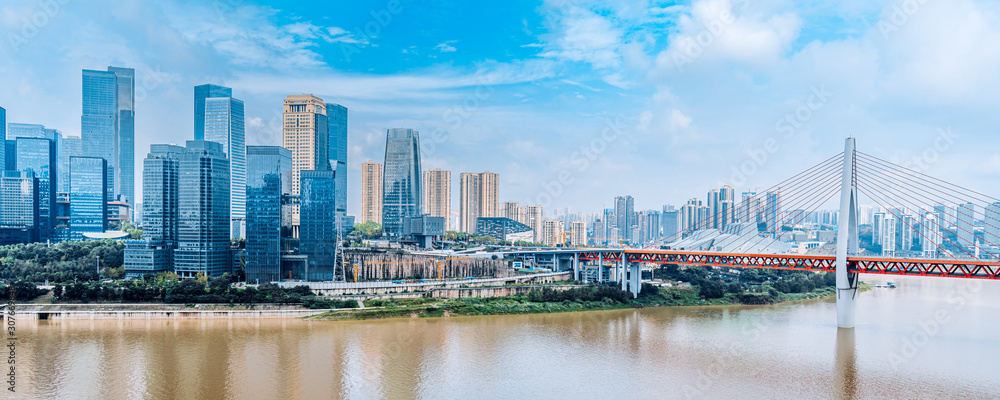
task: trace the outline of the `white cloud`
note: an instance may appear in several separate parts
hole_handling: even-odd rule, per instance
[[[438,50],[443,53],[448,52],[454,52],[457,50],[455,47],[451,46],[452,43],[456,43],[458,41],[446,41],[435,46],[434,48]]]

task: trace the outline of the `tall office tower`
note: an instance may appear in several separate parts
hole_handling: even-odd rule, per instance
[[[987,205],[984,216],[985,233],[984,238],[987,245],[1000,246],[1000,202],[995,202]]]
[[[904,214],[900,217],[901,223],[896,225],[899,230],[899,238],[898,249],[905,252],[911,250],[913,246],[914,227],[917,225],[912,215]]]
[[[248,282],[263,283],[281,280],[281,261],[282,239],[290,236],[291,221],[290,216],[283,214],[282,194],[291,194],[292,156],[290,150],[277,146],[247,146],[247,160],[248,164],[246,194],[247,217],[246,222],[246,274]]]
[[[942,204],[937,204],[933,207],[936,218],[935,222],[937,223],[938,229],[943,231],[949,227],[947,217],[947,207]]]
[[[643,213],[644,222],[643,223],[644,241],[649,242],[657,240],[661,237],[661,219],[662,215],[659,211],[653,210],[648,210]]]
[[[605,240],[606,232],[606,225],[601,219],[597,219],[593,224],[593,228],[590,232],[588,236],[588,244],[596,246],[601,246],[605,245],[606,239]]]
[[[587,232],[586,223],[582,221],[575,221],[570,224],[570,228],[571,232],[570,239],[570,244],[579,247],[586,246],[587,242],[586,238],[588,237]]]
[[[681,229],[686,232],[703,229],[707,226],[702,222],[699,210],[704,207],[700,199],[693,198],[688,200],[688,202],[681,207],[682,220],[681,221]]]
[[[68,193],[70,185],[70,158],[83,156],[82,149],[82,141],[80,137],[76,136],[69,136],[62,139],[61,144],[62,148],[57,148],[58,159],[59,157],[57,172],[57,192],[62,193]]]
[[[423,192],[424,213],[436,217],[444,217],[447,221],[450,217],[451,179],[451,172],[435,168],[423,172],[424,194]]]
[[[634,199],[632,196],[626,195],[628,196],[619,196],[614,199],[615,204],[616,226],[621,234],[623,235],[622,239],[630,240],[631,225],[634,225]]]
[[[719,197],[720,193],[718,189],[713,189],[708,192],[707,197],[706,205],[709,209],[709,219],[706,225],[707,228],[719,228],[721,224],[721,219],[719,201],[720,201]]]
[[[736,203],[735,196],[735,189],[731,186],[725,185],[719,189],[719,199],[720,205],[724,202],[729,202],[730,206],[730,212],[720,222],[720,228],[733,223],[736,221],[736,212],[735,207]]]
[[[0,140],[6,140],[6,131],[7,127],[6,118],[6,110],[2,107],[0,107]],[[6,151],[0,151],[0,172],[6,169]],[[0,173],[0,177],[2,177],[2,173]]]
[[[857,221],[859,225],[872,225],[873,207],[869,205],[859,205],[858,208],[858,221]]]
[[[283,147],[291,151],[293,159],[292,194],[299,195],[300,171],[305,170],[329,170],[329,125],[326,110],[326,105],[321,98],[311,95],[288,95],[284,101],[284,112]]]
[[[666,239],[669,243],[680,239],[679,234],[681,231],[681,223],[682,219],[680,210],[675,209],[673,206],[664,206],[664,210],[661,216],[661,237]]]
[[[245,230],[246,210],[246,181],[247,159],[246,152],[244,102],[232,97],[232,88],[215,85],[206,84],[194,87],[195,119],[195,140],[205,140],[220,143],[229,161],[230,169],[230,236],[236,238],[242,238]]]
[[[477,217],[496,217],[500,215],[498,196],[498,174],[487,171],[482,173],[460,173],[460,230],[464,232],[475,233]]]
[[[476,173],[460,173],[460,203],[459,207],[460,211],[460,224],[459,228],[461,232],[474,233],[476,225],[476,219],[479,214],[479,194],[481,190],[481,186],[480,175]]]
[[[387,134],[383,178],[383,204],[382,219],[383,233],[393,239],[398,239],[402,234],[402,222],[404,217],[418,217],[422,211],[422,189],[419,147],[419,134],[415,129],[394,128],[388,130]]]
[[[552,219],[543,221],[542,239],[542,243],[552,246],[564,245],[565,241],[564,233],[565,235],[564,225],[563,221]]]
[[[211,277],[216,277],[231,271],[230,252],[230,215],[229,211],[231,187],[229,177],[229,162],[220,143],[202,140],[192,140],[186,142],[186,149],[180,156],[178,202],[179,213],[178,244],[173,256],[175,273],[183,277],[194,277],[200,272]]]
[[[937,223],[937,215],[933,213],[926,213],[923,217],[924,222],[922,223],[924,240],[922,242],[922,255],[926,258],[936,258],[943,241],[943,237]]]
[[[361,211],[360,223],[371,222],[382,223],[382,209],[383,171],[382,164],[370,160],[362,164],[362,172]]]
[[[527,205],[524,209],[526,225],[530,227],[533,231],[534,237],[533,241],[537,243],[542,241],[543,237],[543,233],[542,231],[544,219],[543,214],[543,209],[541,205]]]
[[[723,200],[719,202],[719,230],[724,228],[735,221],[735,210],[733,201],[729,200]]]
[[[107,228],[108,217],[107,212],[108,190],[107,160],[99,157],[71,157],[70,162],[70,189],[69,193],[70,205],[70,239],[78,241],[84,239],[84,233],[103,233]]]
[[[896,244],[896,227],[897,227],[894,215],[892,213],[885,214],[881,224],[881,231],[879,235],[880,243],[882,247],[882,256],[887,257],[895,256]]]
[[[739,222],[746,223],[759,224],[762,219],[761,215],[760,198],[758,197],[756,192],[743,192],[741,202],[740,209],[737,213],[736,218]]]
[[[134,69],[128,68],[108,67],[108,71],[83,70],[82,88],[83,94],[83,110],[81,122],[81,133],[83,144],[83,155],[87,157],[98,157],[107,161],[108,186],[109,201],[119,199],[130,203],[134,201],[134,88],[135,75]]]
[[[518,222],[524,223],[524,208],[520,206],[518,202],[514,201],[508,201],[501,204],[501,216]]]
[[[336,185],[335,171],[317,171],[307,170],[300,173],[300,211],[301,215],[300,236],[300,253],[308,257],[304,276],[307,281],[330,281],[334,279],[336,261],[337,237],[335,184]]]
[[[765,195],[764,221],[767,225],[767,232],[777,233],[782,228],[782,222],[780,218],[781,214],[780,195],[780,189],[776,191],[768,191]]]
[[[20,137],[16,138],[16,169],[20,171],[31,171],[38,181],[38,189],[36,193],[36,201],[38,205],[38,224],[39,240],[44,242],[55,239],[53,229],[57,224],[56,211],[57,160],[55,143],[51,140],[43,138]]]
[[[0,176],[0,245],[37,242],[39,238],[39,209],[37,199],[39,188],[38,180],[32,171],[4,171]]]
[[[180,157],[185,151],[184,147],[170,144],[153,144],[143,163],[143,240],[127,240],[124,256],[126,277],[137,277],[171,270],[173,253],[177,247],[179,219],[179,167]]]
[[[882,240],[881,239],[882,231],[885,221],[886,214],[881,212],[877,212],[873,214],[872,229],[872,243],[876,245],[880,245]]]
[[[348,131],[348,112],[347,108],[338,104],[328,103],[326,105],[328,120],[329,149],[328,153],[330,169],[336,171],[337,208],[338,212],[346,213],[347,205],[347,195],[348,189],[347,177]]]
[[[956,216],[956,233],[959,245],[966,248],[971,248],[975,245],[974,228],[973,224],[974,218],[974,205],[971,203],[967,203],[958,205]]]

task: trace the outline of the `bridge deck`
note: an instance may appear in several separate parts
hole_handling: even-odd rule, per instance
[[[835,256],[815,255],[789,255],[724,253],[626,249],[627,250],[597,250],[588,249],[579,251],[579,261],[596,261],[600,258],[605,261],[620,262],[624,253],[627,262],[744,268],[753,268],[835,272]],[[917,259],[866,257],[854,257],[848,256],[848,268],[850,272],[876,274],[987,279],[1000,279],[1000,262],[978,260],[944,259]]]

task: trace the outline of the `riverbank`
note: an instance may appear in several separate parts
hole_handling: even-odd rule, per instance
[[[618,299],[607,297],[596,300],[560,300],[557,293],[545,294],[544,290],[524,296],[512,296],[489,298],[457,298],[447,299],[437,298],[385,299],[369,300],[365,302],[366,309],[354,310],[333,310],[308,317],[307,320],[328,321],[361,320],[401,318],[430,318],[459,316],[532,314],[656,307],[748,305],[762,305],[834,297],[837,291],[832,287],[823,287],[807,293],[780,294],[776,296],[764,293],[727,294],[721,298],[707,299],[700,297],[697,287],[681,287],[659,288],[647,286],[643,290],[656,289],[655,293],[644,292],[637,298]],[[871,286],[862,282],[860,291],[871,290]],[[546,295],[555,301],[542,301]]]

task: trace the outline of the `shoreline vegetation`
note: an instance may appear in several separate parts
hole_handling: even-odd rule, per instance
[[[756,286],[757,292],[744,290],[746,285],[733,283],[725,289],[731,290],[715,297],[718,293],[713,286],[714,281],[702,281],[700,285],[677,287],[659,287],[645,283],[638,297],[633,299],[630,293],[611,286],[590,286],[559,291],[547,288],[532,289],[527,295],[489,298],[468,298],[446,299],[425,297],[408,299],[393,298],[368,300],[364,302],[366,308],[358,310],[333,310],[304,319],[318,321],[337,321],[405,318],[427,318],[460,316],[536,314],[655,307],[701,306],[766,305],[827,298],[835,295],[835,286],[825,284],[832,280],[834,273],[814,274],[822,278],[824,285],[820,287],[791,287],[802,292],[784,293],[771,286]],[[859,291],[871,290],[871,285],[861,281]],[[811,279],[803,275],[790,279]],[[778,285],[788,289],[788,285]]]

